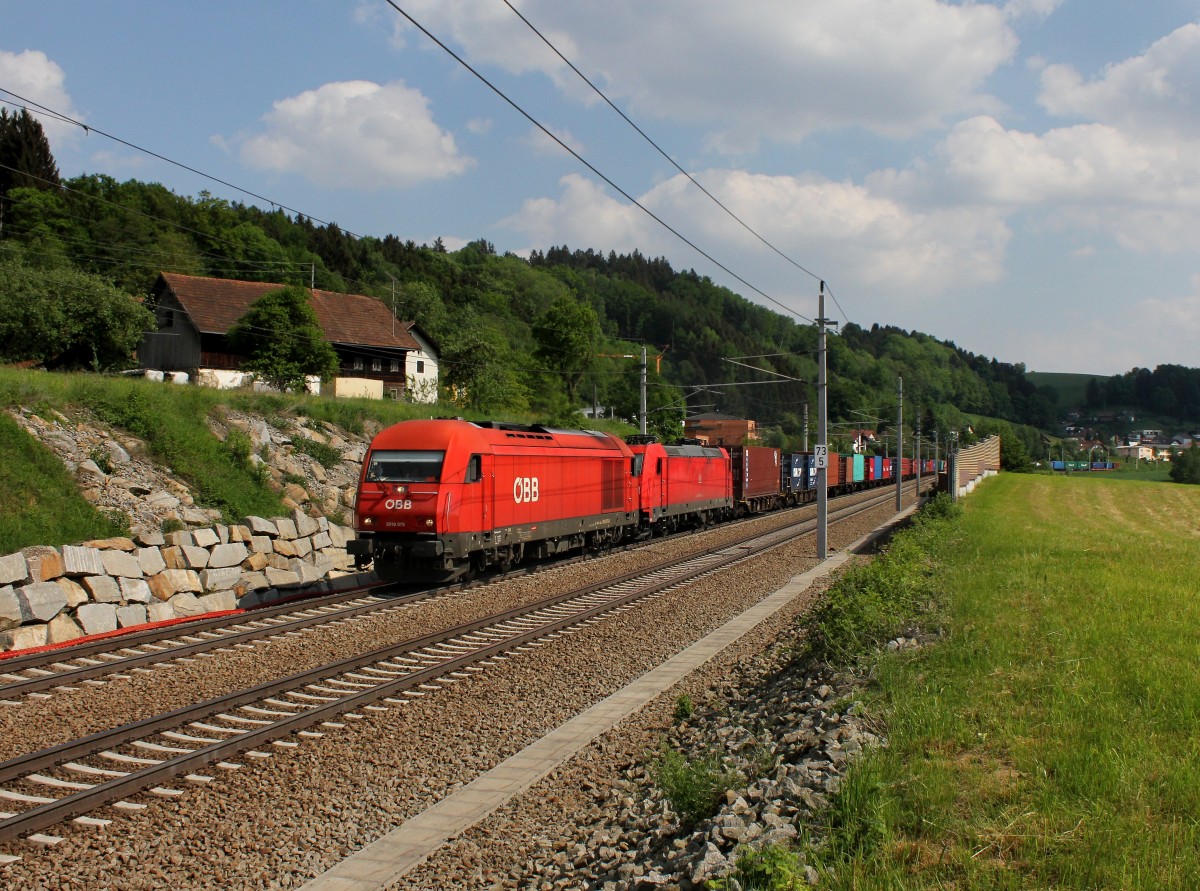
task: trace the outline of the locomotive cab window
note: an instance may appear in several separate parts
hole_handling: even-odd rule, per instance
[[[642,474],[644,466],[644,455],[640,454],[632,456],[631,463],[631,475],[636,477]]]
[[[440,480],[442,466],[445,453],[441,451],[406,451],[378,450],[371,453],[368,459],[366,480],[372,482],[435,482]]]
[[[478,482],[482,480],[482,455],[472,455],[469,462],[465,481],[468,483]]]

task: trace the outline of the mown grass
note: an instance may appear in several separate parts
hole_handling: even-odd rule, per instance
[[[1200,494],[1193,486],[1142,486],[1120,481],[1006,474],[966,499],[961,534],[939,544],[930,579],[941,592],[948,638],[935,646],[878,662],[876,709],[886,720],[889,745],[856,764],[835,801],[821,855],[832,869],[823,886],[848,889],[1002,888],[1191,889],[1200,883],[1200,650],[1197,640]]]

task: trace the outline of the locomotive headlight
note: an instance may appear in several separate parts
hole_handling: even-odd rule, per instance
[[[430,527],[434,525],[434,520],[431,518],[427,518],[425,521],[425,525]]]
[[[407,492],[407,487],[403,485],[396,485],[393,490],[393,494],[398,495],[403,495]]]
[[[374,525],[374,518],[369,516],[363,518],[362,523],[364,527],[369,527]]]

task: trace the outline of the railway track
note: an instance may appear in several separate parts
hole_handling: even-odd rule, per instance
[[[754,535],[681,562],[668,561],[622,577],[561,594],[449,630],[417,638],[9,760],[0,765],[0,842],[24,837],[36,842],[53,843],[58,837],[41,835],[40,831],[72,819],[84,826],[105,826],[111,820],[92,815],[107,804],[119,811],[144,808],[146,804],[129,798],[143,794],[167,798],[182,796],[183,789],[164,785],[179,778],[190,783],[209,783],[214,776],[193,772],[202,767],[230,772],[244,766],[231,757],[249,761],[292,748],[372,713],[386,712],[447,685],[461,682],[517,654],[579,629],[813,531],[814,519],[763,534]],[[833,520],[874,508],[892,496],[885,495],[831,512]]]
[[[0,705],[18,705],[27,697],[45,697],[57,690],[75,690],[80,685],[128,679],[129,673],[232,648],[244,648],[258,641],[293,635],[317,626],[347,621],[388,610],[407,608],[410,604],[501,578],[418,591],[410,590],[397,597],[395,584],[379,583],[358,586],[349,590],[258,609],[239,615],[196,619],[179,626],[143,630],[73,646],[57,651],[30,654],[0,661]],[[514,577],[530,570],[519,568],[502,577]]]

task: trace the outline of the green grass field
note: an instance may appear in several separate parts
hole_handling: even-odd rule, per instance
[[[1073,476],[1001,475],[966,499],[957,535],[938,550],[932,581],[941,592],[948,639],[935,646],[882,660],[877,669],[878,688],[870,707],[884,718],[889,745],[856,765],[837,802],[835,824],[845,856],[822,886],[849,889],[1192,889],[1200,886],[1200,607],[1196,592],[1200,569],[1200,488]]]

